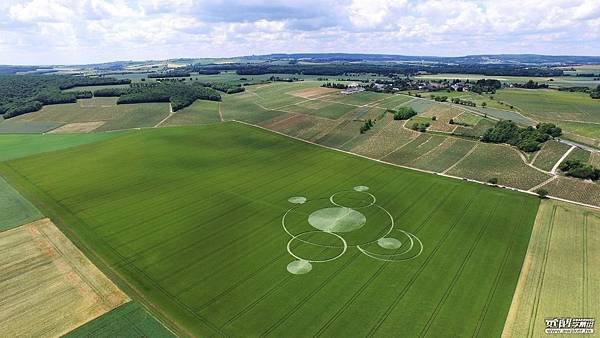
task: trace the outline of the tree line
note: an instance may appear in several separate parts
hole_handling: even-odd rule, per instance
[[[91,91],[62,92],[62,90],[81,86],[110,85],[127,84],[131,82],[129,79],[117,79],[109,77],[93,77],[62,75],[0,75],[0,114],[5,118],[9,118],[35,111],[40,110],[43,105],[70,103],[76,102],[77,98],[87,98],[92,96]]]
[[[422,72],[434,74],[445,73],[480,74],[491,76],[528,76],[532,77],[545,76],[563,76],[563,70],[540,66],[528,66],[516,64],[422,64],[372,63],[355,63],[333,62],[320,64],[287,64],[265,63],[258,64],[253,63],[212,64],[208,65],[200,64],[189,66],[185,70],[194,71],[235,71],[240,75],[285,74],[294,74],[336,76],[351,74],[359,74],[370,73],[385,76],[397,74],[412,75]]]
[[[194,83],[190,85],[181,83],[155,83],[149,84],[133,86],[121,95],[117,101],[117,104],[148,103],[153,102],[170,102],[172,106],[173,111],[177,111],[190,105],[195,101],[199,99],[215,101],[221,101],[221,96],[217,91],[211,88],[202,85],[198,83]]]

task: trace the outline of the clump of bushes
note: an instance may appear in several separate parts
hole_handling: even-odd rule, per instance
[[[360,128],[360,133],[363,134],[367,131],[371,129],[374,125],[374,121],[373,121],[370,119],[368,119]]]
[[[577,178],[584,179],[589,179],[595,181],[600,179],[600,169],[594,167],[590,165],[579,160],[567,160],[560,164],[559,169],[566,174],[565,175]]]
[[[521,128],[511,121],[499,121],[494,127],[487,130],[483,135],[481,139],[483,142],[494,143],[505,143],[513,145],[526,152],[531,152],[539,150],[541,148],[541,144],[553,137],[559,137],[562,133],[562,129],[551,123],[543,123],[539,124],[534,128],[530,126],[526,128]]]
[[[430,125],[430,123],[426,122],[424,123],[414,123],[411,127],[413,130],[421,132],[425,132],[426,130]]]
[[[388,112],[391,112],[394,116],[394,120],[405,120],[409,119],[414,116],[418,114],[417,113],[413,108],[409,107],[400,107],[399,109],[395,110],[388,110]]]

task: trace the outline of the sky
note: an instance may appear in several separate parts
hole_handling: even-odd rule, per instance
[[[340,0],[336,1],[324,0],[264,1],[250,0],[0,0],[0,64],[78,64],[125,60],[159,60],[183,57],[226,57],[275,53],[318,52],[377,53],[415,55],[458,56],[473,54],[528,53],[560,55],[600,55],[600,0]]]

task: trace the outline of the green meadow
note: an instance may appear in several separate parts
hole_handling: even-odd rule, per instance
[[[403,169],[318,147],[235,122],[221,124],[174,128],[143,129],[96,142],[21,158],[6,158],[0,165],[0,173],[67,234],[107,275],[134,299],[140,302],[178,335],[209,336],[368,336],[500,336],[524,257],[539,201],[530,195]],[[341,233],[321,231],[319,225],[333,213],[340,217]],[[272,101],[263,104],[279,105],[285,103]]]

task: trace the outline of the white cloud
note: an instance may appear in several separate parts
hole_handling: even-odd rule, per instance
[[[495,53],[600,54],[600,0],[590,0],[309,0],[292,2],[283,0],[7,0],[0,2],[0,63],[77,63],[106,61],[118,59],[153,59],[175,57],[209,57],[281,52],[352,52],[442,55],[460,55],[480,53]]]

